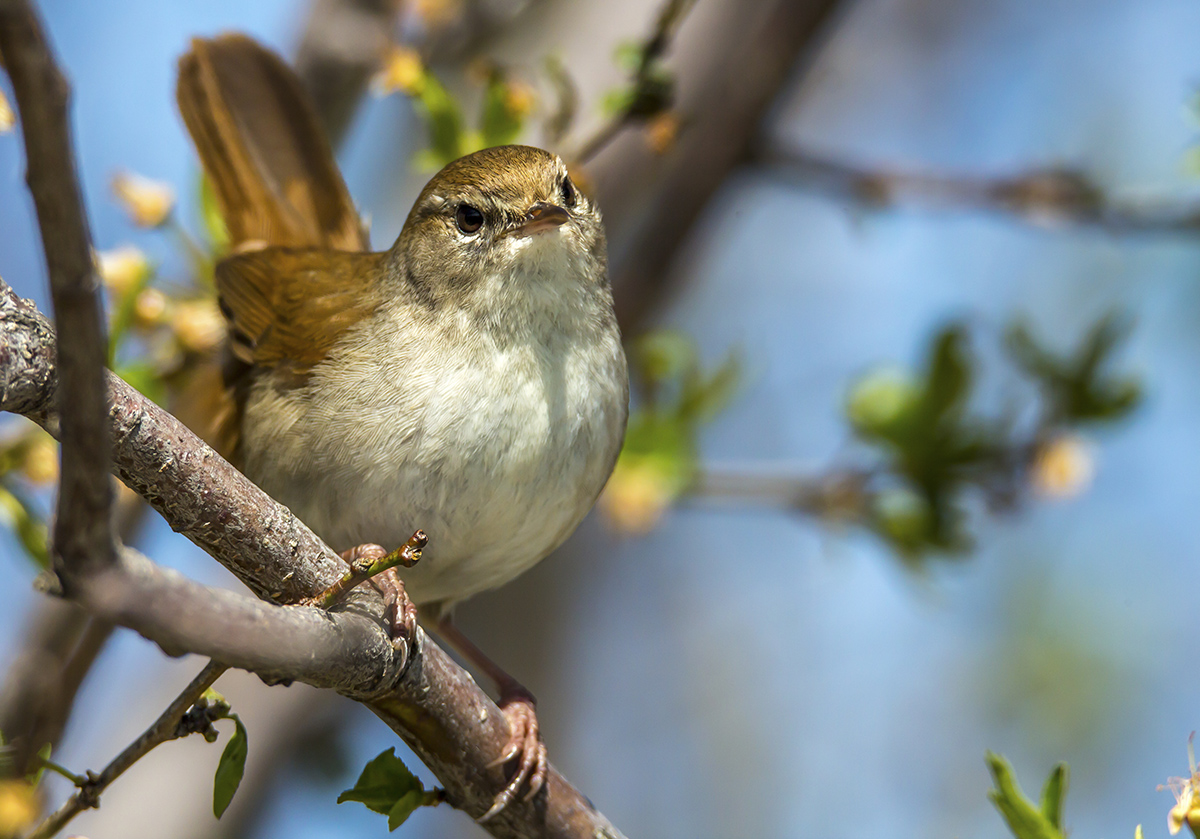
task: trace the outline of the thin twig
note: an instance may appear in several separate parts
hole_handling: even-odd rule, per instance
[[[312,603],[326,609],[335,605],[345,593],[375,576],[397,566],[411,568],[420,560],[422,551],[428,545],[428,538],[423,530],[417,530],[402,546],[377,559],[367,556],[352,561],[350,569],[345,575],[327,589],[311,599]]]
[[[669,106],[669,102],[656,100],[654,108],[645,109],[647,89],[653,84],[653,73],[656,64],[668,51],[679,28],[688,13],[695,4],[696,0],[666,0],[659,13],[654,28],[640,44],[638,65],[634,70],[630,85],[633,94],[626,106],[614,113],[568,156],[573,162],[587,163],[617,137],[625,128],[647,119]]]
[[[1120,198],[1109,194],[1084,172],[1068,168],[1035,169],[1010,176],[986,176],[883,167],[868,167],[798,149],[773,150],[757,160],[802,186],[856,202],[870,208],[913,207],[936,210],[972,210],[1006,215],[1039,227],[1060,228],[1066,226],[1089,227],[1116,234],[1153,233],[1195,235],[1200,233],[1200,201],[1182,197],[1164,196],[1144,199]]]
[[[225,666],[210,661],[148,729],[128,746],[97,775],[89,772],[85,784],[57,810],[49,816],[29,835],[28,839],[50,839],[82,811],[99,806],[99,796],[118,777],[158,745],[193,732],[180,729],[180,722],[184,715],[226,670]]]

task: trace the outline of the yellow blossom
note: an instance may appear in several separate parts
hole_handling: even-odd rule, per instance
[[[517,118],[524,118],[532,112],[536,103],[536,94],[532,86],[524,82],[512,81],[505,86],[505,104],[509,112]]]
[[[134,173],[119,172],[112,178],[111,187],[115,195],[136,225],[149,228],[159,227],[167,220],[174,207],[174,192],[168,184],[150,179]]]
[[[1059,498],[1073,497],[1086,489],[1093,479],[1095,471],[1095,459],[1090,446],[1078,435],[1064,434],[1052,439],[1040,447],[1033,464],[1032,481],[1035,488],[1044,495]]]
[[[15,124],[15,114],[10,103],[4,93],[0,90],[0,133],[6,133],[11,131]]]
[[[438,27],[448,23],[459,17],[462,5],[461,0],[416,0],[414,7],[416,14],[430,27]]]
[[[153,326],[161,323],[167,314],[168,306],[167,298],[158,289],[145,289],[138,296],[135,303],[134,313],[138,323],[143,326]]]
[[[124,294],[144,280],[150,270],[149,260],[141,250],[131,245],[126,245],[110,250],[99,252],[96,259],[98,271],[105,286],[117,294]]]
[[[648,125],[646,135],[647,142],[652,151],[658,154],[664,154],[673,147],[678,136],[680,125],[680,121],[677,115],[669,111],[665,111],[652,119]]]
[[[24,474],[31,482],[39,484],[49,484],[57,478],[59,464],[57,446],[51,436],[41,433],[38,433],[30,440],[22,462],[22,470]]]
[[[642,534],[650,531],[658,522],[668,508],[674,497],[671,480],[652,460],[619,462],[597,503],[601,512],[616,529],[631,534]]]
[[[418,53],[409,47],[393,46],[385,57],[380,70],[372,80],[372,87],[378,95],[386,95],[399,91],[412,95],[418,94],[424,75],[424,66]]]
[[[224,334],[224,324],[218,308],[212,300],[195,300],[176,303],[171,318],[171,326],[180,342],[186,349],[197,352],[204,352],[217,346]]]
[[[37,818],[38,812],[34,789],[29,783],[19,780],[2,780],[0,784],[0,836],[15,836],[23,833]]]
[[[1158,790],[1169,789],[1175,795],[1176,803],[1168,813],[1168,828],[1171,835],[1177,834],[1185,822],[1195,837],[1200,837],[1200,797],[1197,793],[1200,777],[1196,767],[1193,744],[1194,731],[1188,742],[1188,751],[1190,776],[1186,778],[1177,777],[1168,779],[1167,784],[1158,786]]]

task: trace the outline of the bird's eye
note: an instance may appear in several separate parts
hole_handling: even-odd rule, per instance
[[[562,197],[565,207],[570,208],[574,207],[576,203],[577,197],[576,191],[569,177],[564,177],[561,188]]]
[[[481,211],[475,207],[467,204],[460,204],[457,209],[455,218],[458,229],[465,234],[470,234],[478,231],[483,224],[484,217]]]

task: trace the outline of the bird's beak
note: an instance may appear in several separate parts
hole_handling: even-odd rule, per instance
[[[557,228],[571,219],[570,213],[565,209],[557,205],[544,202],[537,202],[530,207],[523,222],[513,230],[513,236],[526,237]]]

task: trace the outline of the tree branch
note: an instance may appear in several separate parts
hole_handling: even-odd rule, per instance
[[[111,515],[113,492],[108,473],[108,430],[105,418],[103,367],[107,346],[96,289],[99,283],[93,263],[91,239],[76,175],[68,115],[69,88],[54,61],[31,4],[25,0],[0,0],[0,53],[11,80],[20,115],[27,161],[27,181],[36,206],[60,336],[70,336],[58,344],[62,465],[52,547],[56,565],[69,586],[73,575],[114,563],[116,555]]]
[[[1172,234],[1195,235],[1200,232],[1200,202],[1183,198],[1161,197],[1140,200],[1124,199],[1108,194],[1084,172],[1067,168],[1036,169],[1004,178],[892,168],[870,168],[801,150],[772,150],[758,160],[799,185],[840,198],[848,198],[869,208],[914,207],[937,210],[973,210],[1005,215],[1039,227],[1083,226],[1115,234]]]
[[[31,833],[27,839],[49,839],[60,831],[77,815],[84,810],[99,806],[99,796],[118,777],[159,744],[192,733],[180,727],[184,715],[227,668],[211,661],[148,729],[109,763],[99,775],[89,775],[87,783],[56,811],[48,817]]]
[[[763,119],[799,59],[815,45],[838,9],[847,4],[836,0],[771,0],[762,4],[728,3],[726,24],[721,31],[722,46],[707,50],[696,78],[692,100],[682,101],[677,108],[684,126],[677,144],[660,160],[645,147],[610,148],[598,158],[591,171],[599,190],[598,202],[610,219],[625,219],[623,229],[614,237],[610,269],[619,318],[627,334],[652,308],[666,289],[675,256],[710,200],[736,166],[748,160]],[[650,184],[649,190],[641,191],[641,184]]]

